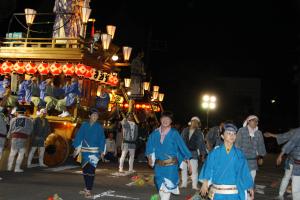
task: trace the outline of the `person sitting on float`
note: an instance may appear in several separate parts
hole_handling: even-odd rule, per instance
[[[65,93],[65,98],[58,101],[56,105],[55,109],[63,113],[57,116],[62,117],[66,117],[70,116],[70,114],[67,110],[67,107],[75,104],[77,99],[80,94],[78,79],[73,77],[71,80],[71,83],[67,82],[63,89],[64,89]]]
[[[22,76],[19,76],[20,80],[21,83],[19,85],[17,94],[18,96],[18,101],[21,103],[25,103],[26,101],[26,91],[30,90],[28,89],[29,85],[31,82],[31,76],[26,74],[25,73],[24,81],[23,79],[22,81]]]
[[[25,100],[27,103],[31,103],[32,102],[36,107],[40,105],[41,101],[40,96],[40,87],[38,81],[36,77],[31,77],[31,78],[28,82],[28,84],[26,88],[25,89]]]
[[[55,98],[55,94],[54,93],[55,89],[54,85],[53,80],[52,78],[48,78],[40,84],[40,96],[41,100],[43,100],[46,104],[45,108],[49,111],[50,109],[55,108],[56,105],[58,100],[59,99]]]

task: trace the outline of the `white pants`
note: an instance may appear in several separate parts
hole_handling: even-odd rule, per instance
[[[5,138],[0,137],[0,160],[1,160],[2,155],[4,147],[5,142]]]
[[[121,154],[119,166],[119,170],[123,170],[124,161],[126,156],[129,150],[129,171],[133,171],[133,166],[135,153],[135,149],[124,149],[123,151],[122,149],[122,154]]]
[[[38,148],[39,154],[39,165],[42,165],[40,166],[44,165],[44,159],[45,147],[40,147]],[[32,164],[32,160],[35,152],[37,149],[37,147],[32,147],[28,157],[27,166],[30,166]]]
[[[292,175],[293,165],[291,164],[289,164],[290,169],[286,169],[285,172],[284,177],[282,179],[280,186],[279,192],[279,196],[283,196],[286,190],[289,183],[289,181]]]
[[[292,194],[293,200],[299,200],[300,198],[300,176],[292,176]]]
[[[160,200],[169,200],[171,195],[171,193],[169,192],[163,192],[161,189],[159,192]]]
[[[193,188],[197,188],[198,178],[198,159],[191,159],[190,162],[192,169],[192,176],[191,174],[192,182],[192,186]],[[186,162],[182,162],[181,168],[182,168],[181,172],[182,178],[182,186],[185,187],[187,186],[188,174],[188,166]]]
[[[11,171],[12,169],[13,163],[16,155],[18,154],[15,167],[15,170],[20,170],[21,165],[26,151],[26,148],[22,148],[16,149],[11,148],[8,161],[8,170]]]
[[[253,183],[255,183],[256,171],[257,170],[251,170],[251,173],[250,171],[253,181]]]

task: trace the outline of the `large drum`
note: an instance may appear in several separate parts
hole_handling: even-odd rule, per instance
[[[44,162],[47,166],[51,167],[52,166],[56,166],[64,163],[68,157],[70,152],[70,146],[68,141],[63,137],[57,134],[53,133],[51,133],[47,138],[45,142],[45,149]]]

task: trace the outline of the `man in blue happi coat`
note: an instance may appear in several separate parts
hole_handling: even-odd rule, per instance
[[[67,110],[66,108],[67,106],[71,106],[75,104],[77,100],[77,98],[80,94],[79,85],[78,81],[76,78],[72,78],[71,81],[71,83],[67,82],[67,83],[64,87],[65,94],[65,98],[57,101],[57,103],[55,109],[62,112],[60,115],[57,116],[61,117],[65,117],[70,116],[70,114]]]
[[[237,129],[235,125],[229,123],[224,125],[224,131],[221,136],[224,140],[224,144],[215,147],[209,154],[206,161],[201,170],[199,181],[203,183],[200,192],[204,196],[208,193],[209,198],[213,200],[239,200],[254,199],[253,180],[251,176],[247,161],[242,151],[234,146],[234,143],[236,139],[236,135]],[[249,196],[247,195],[247,191],[249,192]],[[210,184],[211,186],[209,190]]]
[[[148,162],[150,166],[154,166],[155,176],[155,182],[156,186],[159,191],[159,195],[161,200],[169,200],[172,192],[174,194],[179,194],[179,190],[178,186],[179,182],[179,177],[178,172],[181,162],[187,162],[190,170],[191,168],[190,163],[191,153],[188,149],[182,138],[176,129],[170,127],[173,119],[173,114],[169,112],[163,112],[160,119],[161,125],[160,127],[152,132],[148,139],[146,147],[146,153],[145,153],[148,158]]]
[[[90,113],[90,117],[89,122],[83,122],[78,132],[77,133],[73,142],[74,151],[74,155],[77,156],[77,161],[81,163],[85,184],[84,190],[80,191],[80,194],[84,194],[86,198],[93,198],[93,195],[91,193],[94,181],[95,171],[100,155],[103,156],[105,149],[105,138],[104,131],[102,127],[98,121],[99,114],[96,109],[92,109]]]

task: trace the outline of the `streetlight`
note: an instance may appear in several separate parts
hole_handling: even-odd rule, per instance
[[[128,61],[130,57],[132,49],[131,47],[125,46],[124,45],[123,50],[124,61]]]
[[[143,87],[145,91],[149,91],[150,89],[150,82],[143,82]]]
[[[91,9],[87,7],[82,7],[82,18],[83,28],[82,37],[85,38],[86,36],[86,31],[87,23],[89,19],[91,13]]]
[[[209,110],[213,110],[216,108],[216,104],[217,98],[215,96],[207,95],[207,94],[203,96],[202,99],[202,108],[206,110],[206,116],[207,120],[206,118],[207,123],[206,123],[207,125],[207,129],[209,124],[209,122],[208,124],[209,118]]]
[[[30,37],[29,36],[30,28],[33,23],[34,19],[36,15],[36,10],[28,8],[27,9],[26,7],[25,12],[26,23],[28,27],[27,30],[27,36],[26,38]]]
[[[110,42],[111,44],[112,36],[111,35],[103,33],[102,35],[101,33],[101,37],[102,45],[104,50],[108,50],[109,48]]]
[[[129,88],[131,84],[131,79],[129,78],[124,78],[125,86],[127,88]]]
[[[112,25],[108,25],[106,26],[107,32],[110,36],[111,34],[112,39],[113,39],[115,34],[116,28],[117,27]]]

